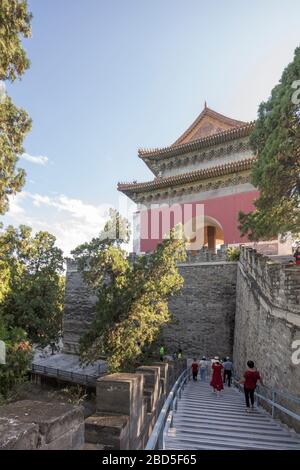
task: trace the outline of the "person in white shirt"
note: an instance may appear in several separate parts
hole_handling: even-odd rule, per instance
[[[202,381],[206,381],[206,378],[208,366],[207,360],[205,356],[204,355],[200,361],[199,361],[200,379]]]

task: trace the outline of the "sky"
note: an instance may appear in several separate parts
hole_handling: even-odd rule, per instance
[[[1,219],[5,226],[24,223],[33,227],[33,231],[48,230],[57,237],[57,243],[67,256],[79,243],[87,241],[99,233],[107,217],[109,206],[125,211],[126,197],[121,199],[116,188],[118,181],[149,180],[154,176],[137,155],[138,147],[161,147],[173,143],[201,112],[206,100],[209,107],[232,118],[246,121],[255,120],[259,103],[267,99],[274,85],[278,82],[284,68],[293,58],[294,49],[300,44],[300,0],[213,0],[209,2],[201,0],[28,0],[29,8],[33,14],[32,37],[22,41],[32,64],[22,80],[6,86],[7,91],[17,105],[26,108],[33,121],[32,130],[25,142],[25,152],[17,164],[26,170],[27,180],[23,191],[11,200],[10,211]]]

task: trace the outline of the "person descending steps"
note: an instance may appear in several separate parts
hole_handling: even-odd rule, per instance
[[[247,363],[248,368],[247,369],[244,374],[244,378],[239,382],[244,385],[244,390],[246,405],[246,411],[250,413],[250,400],[251,402],[251,407],[253,410],[254,406],[254,394],[256,386],[258,381],[263,385],[262,380],[260,374],[255,367],[254,362],[250,359]]]
[[[220,395],[220,391],[224,389],[223,385],[222,374],[223,366],[220,362],[219,357],[216,356],[213,361],[212,368],[213,372],[212,377],[210,384],[213,388],[213,392],[218,394],[218,396]]]
[[[194,358],[193,361],[192,366],[191,364],[192,372],[193,380],[196,381],[197,381],[198,370],[199,368],[198,364],[196,360],[196,358]]]
[[[202,381],[206,381],[206,378],[208,366],[208,362],[205,356],[203,356],[199,363],[200,373],[200,380]]]
[[[225,384],[227,380],[227,384],[230,388],[231,384],[232,372],[233,367],[233,363],[231,362],[229,357],[226,357],[226,359],[223,363],[224,371],[224,382]]]

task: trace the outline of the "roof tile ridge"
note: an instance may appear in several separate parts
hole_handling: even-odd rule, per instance
[[[155,183],[161,183],[170,182],[193,176],[197,176],[204,175],[210,173],[214,173],[217,171],[223,170],[234,169],[242,166],[243,167],[247,166],[253,161],[257,160],[257,156],[251,156],[251,157],[233,162],[224,163],[220,165],[218,165],[211,167],[193,170],[189,172],[179,174],[166,177],[158,177],[152,180],[144,182],[136,183],[138,182],[118,182],[118,190],[122,185],[125,190],[125,185],[128,189],[131,188],[137,188],[142,185],[147,185]]]
[[[173,145],[164,147],[148,148],[138,148],[138,156],[141,158],[146,155],[151,156],[151,154],[163,153],[170,152],[174,150],[179,150],[183,148],[187,148],[190,146],[194,146],[200,143],[206,143],[213,142],[223,137],[228,135],[237,133],[239,131],[245,130],[250,128],[255,125],[255,121],[250,121],[248,123],[228,129],[224,130],[221,132],[200,138],[190,142],[178,144],[177,146]]]

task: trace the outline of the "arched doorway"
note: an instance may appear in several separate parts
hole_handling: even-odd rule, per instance
[[[189,241],[186,249],[194,251],[204,248],[202,247],[207,247],[210,251],[215,252],[220,246],[224,244],[224,234],[223,229],[220,223],[215,219],[209,216],[204,216],[204,218],[199,218],[198,220],[194,218],[184,225],[184,232]]]
[[[224,233],[221,224],[215,219],[206,215],[204,218],[204,245],[210,250],[214,252],[224,244]]]

